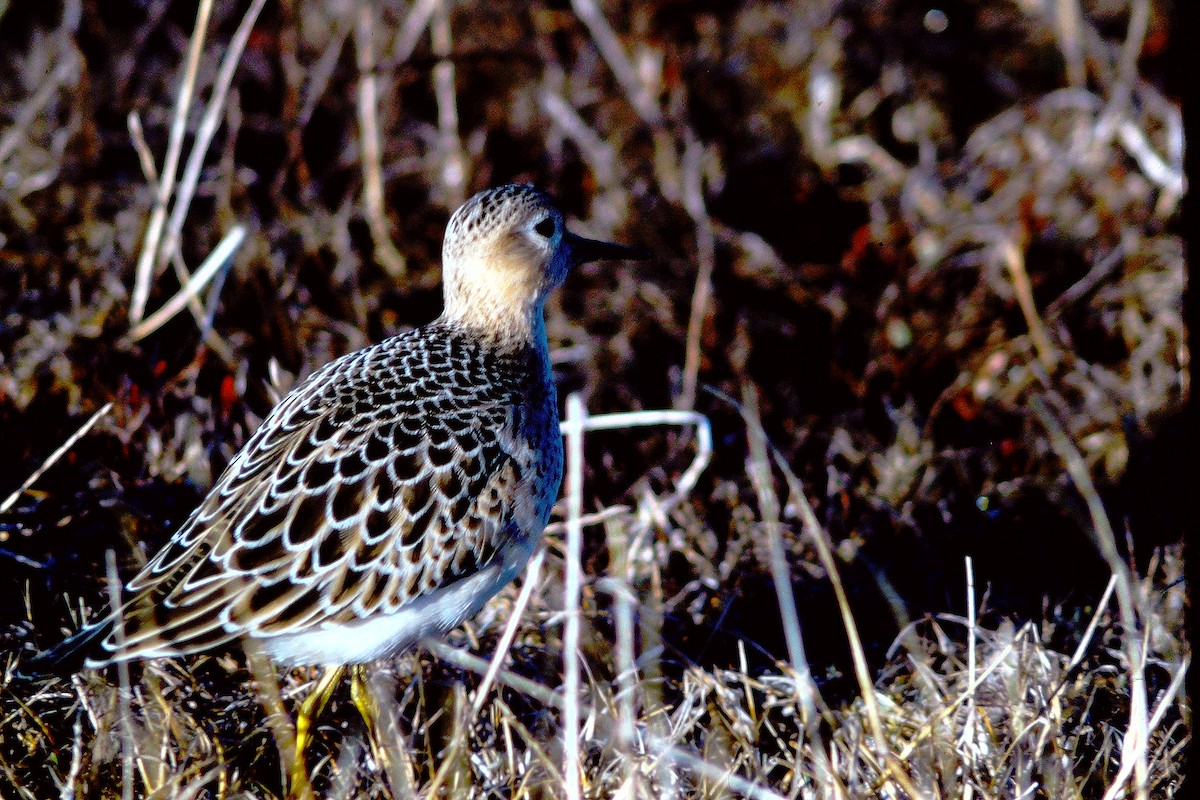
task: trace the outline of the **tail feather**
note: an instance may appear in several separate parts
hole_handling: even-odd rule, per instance
[[[36,654],[18,664],[15,674],[18,678],[29,680],[52,675],[70,675],[84,668],[89,657],[103,661],[100,643],[111,630],[111,620],[105,619],[88,626],[54,646]]]

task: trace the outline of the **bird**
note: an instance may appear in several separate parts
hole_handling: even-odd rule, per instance
[[[296,751],[300,769],[310,728],[346,669],[353,668],[356,705],[365,664],[397,656],[425,639],[457,628],[522,570],[540,541],[563,478],[563,448],[544,317],[545,300],[578,264],[600,260],[646,259],[648,254],[634,247],[584,238],[566,229],[564,216],[551,197],[528,184],[509,184],[478,192],[450,217],[443,242],[443,314],[430,323],[333,360],[304,379],[279,402],[228,465],[201,503],[165,545],[125,585],[120,608],[18,666],[23,675],[72,672],[124,661],[188,655],[249,640],[280,666],[326,666],[324,675],[298,714]]]

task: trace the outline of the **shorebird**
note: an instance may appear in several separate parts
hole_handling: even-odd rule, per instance
[[[443,244],[444,313],[434,322],[332,361],[301,382],[278,404],[224,471],[198,508],[147,565],[126,584],[123,607],[21,665],[26,674],[196,653],[248,638],[276,662],[287,666],[324,665],[328,669],[298,713],[296,759],[300,771],[312,721],[321,712],[346,667],[389,658],[459,625],[520,572],[538,544],[560,487],[564,460],[544,319],[544,301],[575,265],[596,260],[646,258],[640,250],[573,235],[552,199],[529,185],[507,185],[477,193],[451,216]],[[370,729],[373,713],[360,699],[363,671],[354,669],[354,698]]]

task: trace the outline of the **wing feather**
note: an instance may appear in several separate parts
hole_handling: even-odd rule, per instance
[[[515,384],[500,392],[493,385],[475,399],[434,371],[413,369],[430,360],[427,354],[390,343],[390,353],[370,353],[388,342],[328,364],[303,383],[272,412],[227,469],[203,503],[168,543],[126,587],[133,595],[126,609],[126,645],[120,657],[194,652],[245,635],[278,635],[323,622],[335,623],[395,611],[416,598],[489,566],[514,529],[514,517],[528,514],[535,501],[519,479],[531,456],[514,434],[513,407],[522,400]],[[379,400],[377,363],[367,370],[367,361],[384,357],[400,360],[392,369],[418,374],[417,380],[388,382],[389,395]],[[105,649],[116,650],[111,635]]]

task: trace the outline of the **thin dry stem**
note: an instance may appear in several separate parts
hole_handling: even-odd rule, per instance
[[[0,503],[0,513],[6,512],[24,492],[28,489],[70,449],[81,438],[103,417],[112,409],[112,402],[107,402],[99,409],[55,450],[50,454],[42,465],[27,477],[23,483]]]
[[[1025,265],[1024,256],[1011,236],[1003,238],[997,245],[1011,279],[1013,288],[1033,341],[1040,361],[1047,374],[1054,374],[1059,358],[1058,352],[1051,342],[1043,322],[1037,310],[1033,296],[1031,283]]]
[[[586,415],[580,394],[574,393],[568,396],[566,403],[566,419],[563,424],[566,431],[567,474],[566,478],[568,507],[565,556],[566,570],[563,605],[565,620],[563,636],[564,690],[565,707],[563,731],[564,745],[563,773],[566,783],[566,797],[570,800],[577,800],[581,797],[579,740],[580,712],[580,596],[582,588],[582,526],[579,520],[582,514],[583,474],[583,438]]]
[[[129,314],[130,321],[135,325],[142,321],[153,277],[161,260],[159,246],[167,216],[168,205],[175,186],[175,177],[182,152],[188,116],[194,93],[200,57],[212,9],[212,0],[199,0],[196,21],[190,41],[182,80],[174,109],[168,142],[168,149],[153,207],[135,272],[135,281]]]
[[[683,159],[682,176],[683,202],[695,225],[698,269],[694,286],[687,330],[681,390],[675,404],[677,408],[689,409],[694,408],[701,364],[701,340],[709,312],[713,273],[715,269],[715,240],[712,222],[708,214],[703,195],[702,164],[704,147],[697,138],[689,133]]]
[[[967,614],[967,670],[969,687],[977,686],[977,642],[975,586],[973,560],[968,556],[963,559],[965,563]],[[976,744],[975,740],[977,724],[976,705],[976,693],[973,689],[966,693],[966,707],[964,723],[957,744],[957,749],[964,762],[965,769],[964,784],[971,789],[970,776],[974,774],[976,767]]]
[[[432,49],[439,59],[433,70],[433,81],[438,113],[439,154],[442,164],[440,175],[443,190],[450,207],[458,207],[466,198],[466,188],[468,181],[468,165],[459,132],[458,104],[455,86],[455,71],[452,59],[452,41],[448,0],[443,0],[436,5],[430,24]]]
[[[668,507],[680,501],[693,490],[701,474],[711,460],[713,452],[711,426],[706,416],[697,412],[682,410],[646,410],[589,416],[582,422],[585,431],[599,431],[658,425],[695,426],[697,433],[697,452],[689,466],[676,481],[676,492],[664,501]],[[563,432],[568,431],[563,423]]]
[[[1069,84],[1075,87],[1084,87],[1086,82],[1086,72],[1083,53],[1081,13],[1078,0],[1055,0],[1055,20],[1060,46],[1066,62]]]
[[[835,594],[849,643],[855,675],[872,734],[872,750],[878,759],[884,782],[893,780],[911,797],[923,797],[912,784],[902,766],[903,759],[898,759],[888,746],[886,735],[858,630],[826,531],[820,526],[799,480],[778,454],[775,461],[787,479],[790,493],[789,502],[799,509],[805,529],[815,544],[822,566],[826,571]]]
[[[119,660],[116,665],[118,676],[118,721],[122,746],[121,762],[122,776],[122,800],[133,800],[135,763],[143,768],[141,755],[133,731],[132,693],[128,661]],[[118,648],[122,647],[125,640],[124,620],[122,612],[123,604],[121,593],[122,584],[117,570],[115,553],[110,548],[105,554],[110,612],[115,620],[114,631]]]
[[[230,230],[190,279],[171,299],[150,316],[131,329],[125,338],[128,343],[139,341],[155,331],[172,318],[187,305],[189,299],[194,297],[214,278],[218,271],[227,266],[246,235],[246,229],[240,225]]]
[[[252,639],[246,639],[243,646],[246,656],[247,667],[252,677],[255,693],[266,714],[266,723],[277,749],[282,773],[289,784],[289,796],[311,800],[313,793],[307,774],[291,775],[285,766],[296,762],[296,729],[281,696],[278,678],[271,662],[259,644]]]
[[[664,121],[662,112],[644,82],[640,79],[634,66],[615,32],[594,0],[572,0],[572,8],[587,28],[600,52],[637,113],[645,123],[653,127],[661,127]]]
[[[1141,800],[1147,797],[1149,729],[1145,679],[1145,647],[1142,639],[1141,610],[1138,605],[1134,578],[1127,563],[1121,556],[1107,515],[1082,457],[1046,403],[1039,396],[1032,399],[1032,408],[1046,430],[1052,447],[1064,464],[1073,483],[1083,498],[1091,519],[1096,543],[1116,580],[1116,594],[1122,626],[1123,647],[1130,684],[1130,713],[1129,727],[1122,741],[1121,764],[1118,773],[1105,794],[1105,800],[1110,800],[1123,791],[1125,782],[1131,773],[1135,774],[1134,793]]]
[[[522,622],[523,614],[538,583],[546,551],[540,547],[530,560],[523,573],[523,585],[513,605],[509,619],[495,649],[487,671],[475,692],[472,708],[472,716],[478,715],[487,700],[490,689],[504,663],[505,659]]]
[[[233,77],[258,17],[267,0],[254,0],[235,31],[220,64],[212,89],[212,94],[204,109],[182,174],[174,190],[174,200],[158,261],[159,266],[165,261],[175,262],[180,283],[187,283],[190,278],[182,262],[177,260],[183,227],[192,203],[209,148],[220,124]]]
[[[1106,147],[1115,131],[1126,121],[1137,78],[1137,61],[1142,49],[1149,23],[1150,9],[1148,0],[1130,0],[1130,19],[1125,40],[1120,51],[1115,84],[1111,87],[1106,107],[1097,121],[1095,134],[1096,146]]]
[[[363,199],[368,225],[375,248],[375,258],[394,279],[406,275],[406,261],[391,239],[385,214],[382,169],[382,150],[377,108],[378,98],[375,51],[373,41],[375,25],[373,6],[369,3],[363,3],[358,10],[355,44],[359,74],[357,104],[360,133],[360,145],[362,149]]]
[[[767,533],[769,563],[792,669],[800,676],[798,687],[809,687],[812,680],[804,646],[792,583],[791,569],[788,563],[783,540],[778,498],[775,494],[765,438],[758,415],[757,395],[753,387],[746,386],[743,392],[743,412],[746,417],[749,448],[747,471],[757,495],[762,523]]]
[[[525,694],[550,707],[560,710],[564,709],[563,698],[554,690],[502,668],[496,673],[495,681]],[[424,641],[421,645],[439,659],[460,668],[474,672],[482,676],[487,674],[491,663],[472,654],[463,649],[454,647],[440,640],[431,640]]]
[[[389,55],[389,60],[393,65],[402,63],[408,60],[428,26],[435,9],[444,0],[416,0],[406,16],[403,23],[397,31],[392,43]]]

